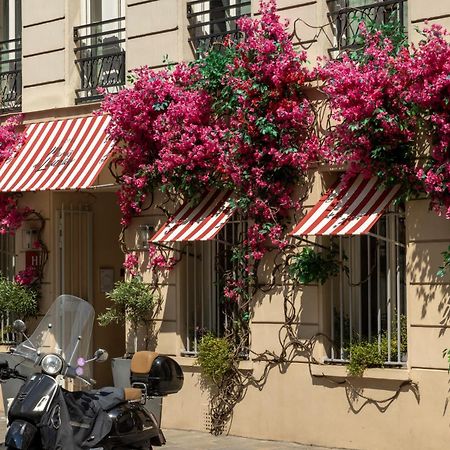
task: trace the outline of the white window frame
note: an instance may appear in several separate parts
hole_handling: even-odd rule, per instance
[[[219,21],[214,24],[210,22],[219,19],[213,16],[219,12],[213,9],[212,0],[206,0],[200,3],[191,5],[191,9],[192,13],[203,13],[196,16],[196,22],[203,24],[203,25],[194,29],[194,39],[210,35],[214,36],[219,33],[214,33],[213,29],[215,25],[220,25],[225,24],[226,30],[223,31],[225,37],[228,33],[232,33],[236,28],[236,19],[229,20],[232,17],[240,17],[246,14],[251,14],[251,5],[241,6],[241,4],[249,0],[218,0],[223,2],[228,1],[229,5],[218,6],[228,8],[223,13],[223,21],[221,16]],[[240,8],[248,8],[248,12],[239,11]],[[213,38],[213,42],[217,39]]]
[[[125,16],[125,0],[101,0],[102,4],[102,16],[101,20],[105,20],[117,18]],[[91,10],[91,0],[81,0],[81,16],[83,24],[89,24],[95,22],[92,17]]]

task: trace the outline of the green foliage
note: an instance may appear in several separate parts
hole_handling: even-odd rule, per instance
[[[450,270],[450,244],[448,248],[448,249],[440,254],[444,255],[443,256],[444,260],[443,265],[439,267],[439,269],[437,273],[437,276],[442,277],[444,277],[447,271]]]
[[[197,86],[204,89],[210,94],[217,98],[212,106],[215,114],[219,116],[230,114],[237,108],[237,94],[230,86],[225,84],[223,80],[225,74],[229,71],[228,67],[233,61],[236,56],[236,50],[234,46],[227,47],[221,46],[210,49],[208,52],[202,54],[202,59],[193,64],[199,64],[199,70],[202,76]]]
[[[325,283],[328,278],[335,276],[339,273],[340,263],[336,257],[336,252],[334,249],[317,252],[312,248],[306,247],[299,253],[292,257],[288,267],[289,273],[296,281],[303,284],[307,284],[315,282]]]
[[[203,336],[199,344],[197,362],[201,369],[204,376],[217,385],[220,385],[224,377],[232,368],[233,356],[233,351],[229,341],[225,338],[217,337],[210,333]]]
[[[378,348],[378,344],[376,341],[372,342],[362,341],[351,346],[350,360],[347,369],[349,375],[354,376],[362,376],[366,368],[373,367],[382,367],[385,360]]]
[[[106,312],[98,316],[98,321],[101,326],[105,326],[111,323],[122,323],[129,321],[134,329],[137,329],[139,325],[147,325],[151,322],[153,314],[158,302],[154,295],[149,288],[140,277],[134,277],[127,281],[117,281],[114,288],[111,292],[107,293],[107,297],[113,302],[113,307],[107,308]]]
[[[348,374],[352,376],[362,376],[366,368],[374,367],[383,367],[388,358],[389,348],[389,344],[387,332],[383,332],[379,344],[377,339],[370,341],[362,341],[355,343],[348,347],[350,354],[350,360],[347,367]],[[400,315],[400,353],[407,353],[407,331],[406,316]],[[396,330],[396,317],[392,322],[392,327],[393,331],[391,337],[391,355],[397,355],[398,350],[398,346]]]
[[[0,311],[7,311],[12,314],[13,317],[24,320],[30,317],[36,317],[38,310],[37,297],[37,293],[32,289],[0,276]]]

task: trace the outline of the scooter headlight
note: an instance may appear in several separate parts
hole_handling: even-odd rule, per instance
[[[57,355],[53,354],[49,354],[44,357],[41,362],[41,367],[44,372],[49,375],[56,375],[61,372],[61,371],[63,367],[63,360]]]

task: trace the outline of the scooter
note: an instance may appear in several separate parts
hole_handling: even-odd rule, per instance
[[[11,353],[22,359],[13,368],[6,362],[0,362],[0,380],[4,381],[13,378],[24,380],[23,385],[9,407],[8,416],[8,428],[5,441],[7,450],[82,450],[87,449],[120,450],[148,450],[165,444],[165,439],[154,415],[144,407],[147,398],[175,393],[181,389],[184,379],[180,366],[170,357],[147,351],[135,353],[131,361],[131,387],[123,389],[110,387],[93,390],[94,380],[89,377],[89,362],[105,362],[109,356],[105,350],[99,348],[90,359],[84,359],[88,352],[95,314],[91,304],[75,296],[61,295],[54,303],[31,336],[25,336],[25,324],[21,321],[16,321],[13,326],[14,330],[23,334],[24,340]],[[67,390],[69,380],[74,384],[81,382],[89,386],[89,390]],[[20,365],[33,365],[35,373],[27,378],[21,374]]]

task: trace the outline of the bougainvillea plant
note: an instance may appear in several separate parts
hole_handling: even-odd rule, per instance
[[[424,165],[416,173],[419,180],[423,182],[424,189],[431,200],[431,205],[435,211],[450,219],[450,68],[450,48],[449,33],[439,25],[435,25],[424,31],[424,37],[417,47],[413,47],[410,63],[403,69],[408,71],[413,80],[407,94],[406,101],[419,108],[425,133],[431,135],[431,148]]]
[[[18,206],[18,198],[16,194],[0,193],[0,234],[13,233],[19,228],[23,221],[30,212],[30,208],[22,208]],[[17,130],[22,121],[22,116],[18,115],[8,119],[0,126],[0,163],[11,157],[18,147],[24,143],[25,139],[25,134]]]
[[[382,31],[368,32],[365,25],[361,23],[360,28],[364,43],[362,49],[343,55],[342,59],[329,62],[318,71],[324,82],[324,88],[333,116],[337,123],[324,140],[325,159],[332,163],[349,163],[348,178],[360,172],[368,177],[377,176],[386,184],[402,184],[404,194],[427,194],[431,200],[431,205],[438,213],[450,218],[450,80],[450,45],[447,32],[436,24],[423,32],[423,38],[417,46],[393,45],[393,40],[383,35]],[[429,151],[423,152],[425,137],[430,135]]]
[[[345,53],[340,60],[330,61],[318,71],[324,82],[323,90],[327,95],[333,118],[337,124],[324,139],[324,152],[326,160],[330,163],[339,164],[346,163],[350,166],[346,176],[350,179],[360,172],[368,178],[376,175],[387,184],[396,184],[400,179],[407,186],[414,182],[415,150],[415,139],[418,120],[415,111],[404,101],[404,95],[410,84],[411,80],[397,69],[396,64],[398,58],[409,59],[409,51],[407,47],[394,47],[390,39],[383,36],[382,31],[369,32],[363,22],[360,26],[360,32],[364,42],[362,47],[350,53]]]
[[[257,260],[264,255],[266,238],[279,245],[282,238],[282,220],[295,204],[291,195],[295,187],[304,177],[312,162],[317,160],[318,142],[313,130],[314,116],[311,105],[302,90],[312,75],[306,66],[306,55],[295,51],[284,24],[280,24],[274,1],[263,1],[261,5],[261,19],[241,18],[238,25],[245,38],[236,42],[229,41],[219,48],[213,48],[200,59],[190,64],[179,63],[171,70],[154,71],[144,68],[135,72],[135,81],[131,88],[106,98],[102,109],[113,117],[109,133],[120,144],[116,149],[116,163],[121,169],[121,189],[119,194],[124,224],[128,224],[132,216],[139,213],[149,192],[158,187],[165,191],[190,200],[202,196],[206,190],[213,188],[231,189],[238,208],[254,220],[247,237],[252,257]]]

